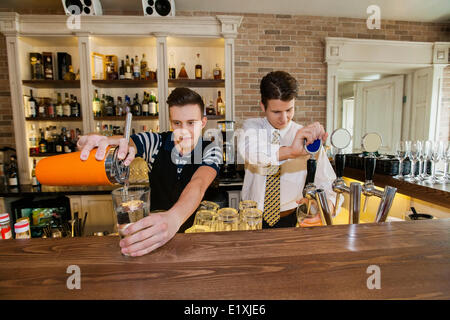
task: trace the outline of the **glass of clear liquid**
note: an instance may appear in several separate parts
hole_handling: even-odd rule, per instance
[[[125,237],[123,233],[125,229],[129,227],[132,224],[147,216],[150,211],[150,187],[143,185],[134,185],[136,186],[122,187],[112,191],[113,205],[115,214],[118,232],[121,239]]]

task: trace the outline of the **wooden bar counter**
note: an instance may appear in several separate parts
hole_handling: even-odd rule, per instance
[[[0,240],[0,299],[252,299],[450,299],[450,219],[423,221],[397,222],[374,224],[344,225],[304,229],[298,228],[212,233],[178,234],[166,245],[147,255],[135,258],[122,256],[119,250],[119,238],[114,236],[52,239]],[[66,271],[69,265],[78,265],[81,273],[81,288],[68,290],[66,284],[71,274]],[[372,274],[366,271],[371,264],[380,267],[381,289],[368,289],[367,283]]]

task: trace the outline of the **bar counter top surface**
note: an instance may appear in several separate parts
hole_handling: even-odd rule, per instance
[[[437,220],[380,223],[307,228],[290,228],[266,230],[184,234],[178,234],[164,246],[142,257],[123,257],[119,250],[119,240],[117,236],[54,239],[0,240],[0,299],[245,299],[261,299],[265,300],[282,299],[450,299],[450,218]],[[69,290],[66,285],[71,274],[66,271],[71,264],[80,267],[81,288]],[[374,283],[369,278],[374,276],[369,266],[379,266],[381,289],[368,289],[367,283]]]

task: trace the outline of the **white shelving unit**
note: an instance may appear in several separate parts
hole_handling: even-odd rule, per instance
[[[170,90],[177,86],[191,87],[202,95],[206,103],[217,98],[217,91],[220,89],[226,106],[226,120],[234,120],[234,40],[237,35],[237,30],[242,20],[241,16],[220,15],[208,17],[157,17],[135,16],[82,16],[75,30],[69,22],[67,16],[49,15],[20,15],[16,13],[0,13],[0,31],[6,38],[15,137],[21,185],[30,183],[30,178],[32,159],[28,154],[28,140],[27,133],[31,122],[25,120],[24,95],[28,95],[31,87],[34,97],[47,96],[55,99],[57,92],[75,94],[81,106],[82,120],[66,122],[57,121],[58,125],[73,128],[78,127],[86,133],[95,131],[96,121],[114,124],[120,120],[103,119],[99,120],[93,119],[92,102],[95,88],[101,94],[108,94],[116,98],[127,94],[132,98],[137,92],[141,100],[143,91],[154,91],[159,103],[159,116],[146,119],[136,119],[136,129],[145,124],[149,128],[165,131],[170,129],[168,110],[166,102]],[[157,71],[157,82],[153,81],[104,82],[92,80],[91,56],[93,52],[116,55],[120,61],[127,54],[131,57],[138,55],[140,61],[144,52],[150,69]],[[71,54],[74,71],[80,70],[80,81],[54,81],[30,82],[29,52],[66,52]],[[186,81],[169,81],[168,76],[169,53],[174,51],[175,65],[178,74],[181,62],[185,62],[190,79]],[[200,53],[204,80],[194,80],[194,70],[196,53]],[[205,78],[212,78],[212,70],[217,62],[225,79],[214,81]],[[49,125],[45,121],[41,126]]]

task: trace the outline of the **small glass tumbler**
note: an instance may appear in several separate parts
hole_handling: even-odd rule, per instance
[[[262,228],[262,211],[256,208],[247,208],[242,211],[241,216],[241,230],[261,230]]]
[[[232,231],[239,230],[239,216],[237,210],[233,208],[223,208],[219,210],[218,209],[217,222],[216,231]]]
[[[211,210],[198,210],[196,213],[194,222],[194,226],[195,232],[208,232],[212,231],[213,226],[215,218],[215,212]]]

